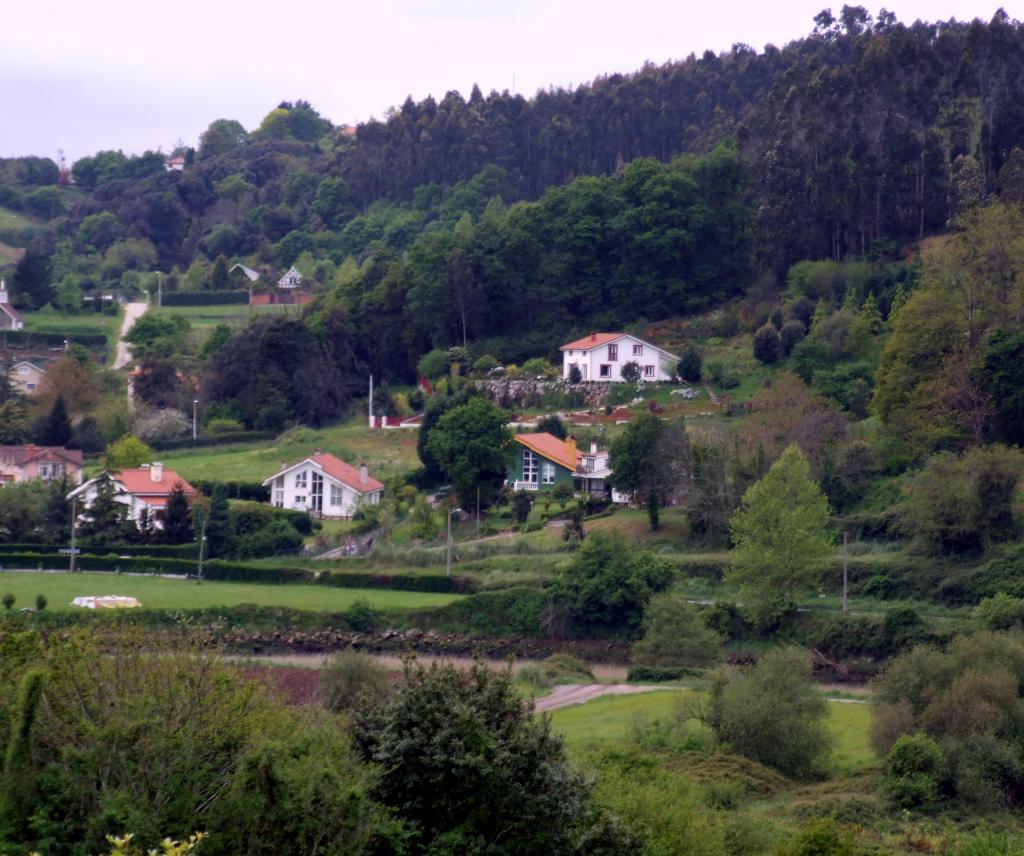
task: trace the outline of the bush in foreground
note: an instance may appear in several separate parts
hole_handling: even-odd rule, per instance
[[[373,794],[406,821],[418,837],[412,852],[516,854],[581,852],[611,854],[638,853],[638,841],[595,807],[583,779],[569,767],[563,742],[551,733],[547,719],[534,717],[532,708],[521,700],[508,671],[495,672],[480,663],[464,674],[449,666],[407,664],[404,683],[395,696],[386,700],[365,698],[352,713],[353,746],[361,757],[377,765],[381,773]]]
[[[713,676],[708,710],[703,717],[719,741],[745,756],[775,769],[787,776],[806,779],[820,774],[832,744],[826,725],[827,704],[817,693],[811,681],[810,659],[806,652],[792,649],[768,653],[751,669],[722,668]]]

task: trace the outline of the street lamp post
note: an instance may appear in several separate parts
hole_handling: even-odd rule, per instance
[[[193,405],[193,411],[192,430],[193,440],[197,440],[197,414],[198,400],[194,398]]]

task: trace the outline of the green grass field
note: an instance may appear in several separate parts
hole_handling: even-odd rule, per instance
[[[110,316],[97,313],[78,315],[70,315],[51,310],[22,312],[26,331],[43,334],[64,335],[72,337],[76,334],[106,334],[112,346],[118,333],[121,322],[121,314]]]
[[[283,459],[293,463],[314,452],[318,448],[353,464],[365,461],[374,477],[383,481],[389,476],[415,468],[418,464],[416,453],[417,431],[411,430],[369,431],[365,418],[360,415],[342,424],[319,429],[297,428],[284,433],[274,441],[254,444],[235,445],[207,450],[186,450],[162,456],[163,463],[186,478],[194,478],[245,481],[262,481],[278,470]]]
[[[297,306],[285,306],[275,305],[250,307],[245,304],[232,304],[233,305],[197,306],[181,306],[154,308],[150,310],[160,314],[180,316],[187,318],[192,328],[192,332],[202,341],[211,329],[219,324],[227,324],[233,327],[243,327],[254,315],[293,315],[297,318],[303,307]]]
[[[15,608],[34,606],[36,595],[46,595],[49,610],[69,610],[74,597],[96,595],[124,595],[138,598],[144,607],[158,609],[195,609],[246,604],[261,606],[275,606],[314,611],[343,611],[360,599],[380,608],[406,608],[442,606],[458,599],[459,595],[396,591],[380,589],[350,589],[313,585],[268,585],[245,583],[187,581],[178,579],[110,574],[21,573],[0,571],[0,592],[13,594],[16,598]]]
[[[581,705],[571,706],[554,711],[551,715],[553,729],[564,736],[567,744],[571,748],[597,743],[619,742],[628,739],[632,731],[640,725],[657,721],[667,722],[674,719],[681,703],[692,690],[668,688],[648,693],[619,696],[606,696]],[[872,763],[875,757],[869,742],[870,704],[830,701],[828,706],[829,724],[834,740],[832,767],[837,772],[851,772]]]

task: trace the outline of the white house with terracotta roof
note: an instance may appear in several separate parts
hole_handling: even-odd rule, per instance
[[[128,468],[108,473],[115,486],[115,500],[127,506],[130,518],[139,524],[143,509],[147,509],[149,519],[157,528],[161,527],[160,517],[167,504],[171,493],[179,483],[188,497],[198,496],[198,491],[176,472],[166,468],[160,463],[155,462],[138,468]],[[89,480],[68,494],[68,499],[78,499],[84,509],[89,507],[97,495],[102,475]]]
[[[275,507],[305,511],[327,518],[349,518],[363,504],[379,504],[385,485],[369,476],[365,463],[355,467],[330,454],[316,450],[313,455],[290,466],[284,461],[280,470],[262,482],[271,489],[271,502]]]
[[[5,281],[0,278],[0,330],[10,330],[15,331],[23,329],[24,323],[20,313],[11,306]]]
[[[165,160],[164,164],[166,172],[177,171],[183,171],[186,164],[186,160],[184,156],[179,155],[172,157]]]
[[[671,381],[675,376],[679,357],[632,335],[621,333],[595,333],[564,345],[560,349],[563,353],[563,378],[569,380],[573,365],[579,369],[582,381],[599,381],[622,382],[622,365],[633,361],[640,367],[641,379],[647,381]]]

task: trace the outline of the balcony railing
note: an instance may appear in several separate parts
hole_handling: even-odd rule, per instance
[[[537,491],[539,488],[538,482],[514,481],[513,487],[515,491]]]

